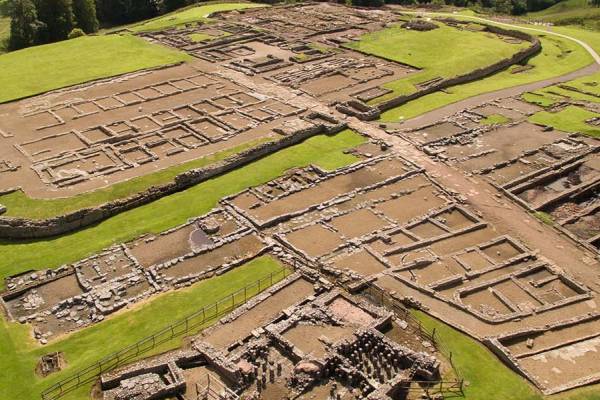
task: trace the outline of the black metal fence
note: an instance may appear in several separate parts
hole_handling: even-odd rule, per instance
[[[432,344],[438,352],[442,354],[449,362],[456,378],[453,380],[441,380],[432,385],[429,381],[427,386],[424,381],[422,387],[415,389],[424,390],[430,394],[440,393],[448,397],[448,395],[464,396],[464,378],[454,362],[452,352],[436,334],[435,328],[431,331],[424,327],[411,313],[409,309],[382,289],[367,282],[366,288],[361,291],[360,294],[376,305],[383,307],[392,312],[399,318],[408,322],[410,327],[416,335]]]
[[[58,399],[82,386],[98,379],[100,375],[131,362],[143,354],[168,341],[192,332],[196,333],[208,324],[244,304],[253,297],[294,272],[288,268],[283,268],[280,270],[272,273],[236,291],[172,324],[149,336],[129,346],[107,356],[93,364],[56,383],[42,392],[41,396],[43,400],[53,400]]]

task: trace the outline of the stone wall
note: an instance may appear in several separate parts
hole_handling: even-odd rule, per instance
[[[109,202],[96,207],[82,209],[71,213],[43,220],[34,220],[23,218],[0,217],[0,238],[11,239],[28,239],[49,237],[62,234],[82,228],[101,221],[120,213],[149,203],[163,197],[186,189],[208,179],[235,169],[287,147],[297,144],[310,137],[320,134],[334,134],[345,128],[345,124],[321,124],[317,123],[309,127],[298,130],[278,140],[269,141],[234,155],[224,160],[205,167],[188,171],[176,176],[175,181],[159,186],[155,186],[126,198]]]
[[[517,30],[510,30],[490,25],[480,24],[485,26],[487,32],[509,36],[532,43],[530,46],[514,54],[512,57],[504,59],[486,67],[478,69],[462,75],[442,80],[438,83],[408,95],[402,95],[379,104],[377,106],[381,112],[394,108],[421,97],[455,85],[463,84],[483,78],[508,68],[511,66],[522,62],[533,56],[542,50],[541,43],[537,37]]]

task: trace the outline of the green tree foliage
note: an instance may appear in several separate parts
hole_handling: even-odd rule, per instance
[[[593,6],[600,7],[600,0],[591,0],[591,3]]]
[[[15,50],[31,46],[37,43],[39,30],[43,27],[39,20],[38,22],[35,6],[31,0],[13,0],[10,4],[9,13],[11,17],[11,21],[9,47],[11,50]]]
[[[530,11],[537,11],[545,9],[549,7],[550,7],[558,2],[558,0],[527,0],[527,10]]]
[[[99,22],[96,15],[96,6],[94,0],[72,0],[72,8],[77,27],[81,29],[84,33],[93,33],[98,31],[99,27]]]
[[[361,7],[380,7],[384,5],[386,1],[382,0],[350,0],[350,5]]]
[[[7,17],[11,16],[10,15],[10,4],[9,0],[0,0],[0,16]]]
[[[40,31],[39,43],[49,43],[67,39],[74,26],[72,9],[71,4],[71,0],[36,0],[36,6],[38,18],[46,26]]]
[[[123,24],[140,21],[141,20],[151,18],[159,15],[160,5],[159,0],[97,0],[97,6],[98,16],[100,20],[109,24]]]
[[[525,0],[513,0],[512,5],[511,14],[516,15],[520,15],[524,14],[528,11],[527,4]]]
[[[165,13],[184,7],[187,3],[186,0],[163,0],[162,3],[161,11]]]

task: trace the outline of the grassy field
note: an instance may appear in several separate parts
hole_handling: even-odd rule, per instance
[[[553,6],[538,12],[529,13],[526,17],[532,20],[539,21],[550,22],[557,25],[580,25],[596,29],[600,29],[600,7],[593,7],[588,0],[563,0]]]
[[[594,99],[598,99],[600,96],[600,73],[596,73],[591,75],[570,81],[564,84],[564,86],[572,87],[582,92],[590,94],[594,96],[599,96]]]
[[[134,343],[197,310],[280,269],[281,265],[274,259],[269,256],[263,256],[227,273],[196,284],[188,288],[159,295],[141,306],[120,312],[99,323],[43,347],[32,340],[28,328],[24,325],[8,322],[0,318],[0,399],[38,400],[42,390],[82,368],[86,367],[101,358]],[[46,378],[41,378],[35,375],[34,370],[40,356],[56,351],[63,351],[67,362],[67,369]],[[155,349],[152,353],[157,353],[180,346],[181,338],[177,338]],[[90,386],[88,385],[64,399],[80,399],[89,397]]]
[[[527,47],[530,43],[510,44],[490,34],[465,30],[461,31],[438,22],[439,28],[425,32],[404,29],[397,25],[375,32],[361,36],[360,41],[349,44],[348,47],[377,56],[415,66],[423,70],[405,78],[382,85],[394,92],[374,100],[374,102],[379,102],[399,95],[410,94],[418,91],[416,85],[439,77],[447,78],[457,76],[490,65],[503,58],[509,57],[521,49]]]
[[[189,55],[150,43],[142,39],[129,35],[108,35],[83,37],[47,45],[33,47],[5,54],[0,56],[0,88],[0,103],[41,93],[47,91],[96,79],[113,76],[146,68],[155,67],[172,63],[189,60]]]
[[[129,31],[138,32],[160,30],[194,22],[205,22],[209,21],[208,16],[213,13],[221,11],[226,11],[240,9],[262,7],[267,5],[252,3],[216,3],[212,4],[189,8],[182,11],[178,11],[156,18],[144,22],[140,24],[135,24],[127,27]]]
[[[67,198],[47,199],[37,199],[28,197],[24,192],[20,191],[0,196],[0,204],[7,206],[6,216],[40,219],[53,217],[78,210],[83,208],[97,206],[107,202],[128,197],[154,186],[171,183],[177,175],[189,170],[206,166],[215,163],[235,154],[264,142],[268,139],[253,141],[204,157],[190,161],[156,172],[131,179],[127,181],[118,183],[105,188]]]
[[[501,124],[507,123],[511,121],[511,119],[499,114],[493,114],[481,120],[480,123],[484,125],[488,125]]]
[[[413,313],[430,332],[435,328],[436,336],[443,344],[448,352],[452,353],[452,360],[465,380],[465,399],[481,400],[485,399],[506,400],[600,400],[600,385],[595,385],[574,390],[561,394],[544,397],[530,384],[503,364],[500,360],[483,345],[440,321],[420,312]]]
[[[554,26],[556,27],[546,28],[552,31],[574,37],[585,42],[589,45],[600,55],[600,31],[596,31],[575,26]]]
[[[498,358],[481,344],[447,325],[421,312],[413,313],[428,331],[435,329],[436,336],[452,354],[452,361],[468,383],[465,387],[465,398],[477,400],[482,399],[507,400],[531,400],[540,398],[535,389],[519,376],[503,365]]]
[[[3,278],[32,268],[36,269],[54,267],[80,259],[115,243],[126,241],[148,232],[160,232],[183,223],[192,217],[201,215],[213,208],[222,197],[236,193],[248,187],[261,184],[279,176],[290,168],[306,166],[312,163],[331,169],[352,163],[357,158],[342,152],[364,142],[365,138],[354,132],[347,130],[332,136],[323,135],[310,138],[302,143],[277,152],[243,167],[204,182],[184,191],[163,198],[151,203],[117,215],[93,226],[76,232],[49,239],[13,242],[7,241],[0,242],[0,290],[4,283]]]
[[[600,137],[600,127],[595,127],[584,122],[587,120],[596,117],[600,117],[600,114],[591,112],[582,108],[575,106],[569,106],[555,113],[546,111],[540,111],[529,118],[529,121],[536,123],[554,127],[556,129],[568,132],[579,132],[594,137]]]
[[[527,63],[534,68],[518,73],[512,73],[510,69],[477,81],[449,88],[444,91],[425,96],[383,113],[381,117],[383,121],[393,122],[414,117],[433,110],[477,95],[546,79],[566,74],[589,65],[594,59],[581,47],[572,41],[552,36],[540,36],[543,48],[541,53],[530,59]]]
[[[565,84],[551,86],[532,92],[523,94],[522,98],[527,101],[544,107],[548,107],[553,105],[558,102],[571,99],[576,100],[585,101],[593,103],[600,103],[600,73],[596,73],[588,76],[564,83]]]

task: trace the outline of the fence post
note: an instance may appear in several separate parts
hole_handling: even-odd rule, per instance
[[[41,393],[42,400],[56,400],[63,396],[82,384],[82,371],[76,373],[77,384],[71,389],[68,385],[65,390],[65,383],[69,383],[75,380],[75,375],[65,380],[57,382],[54,386]],[[109,360],[108,358],[98,361],[87,369],[85,369],[86,373],[94,366],[97,370],[95,377],[101,376],[105,371],[110,371],[121,364],[120,353],[112,353]],[[152,348],[156,348],[156,341],[157,333],[156,333],[135,343],[136,356],[139,356],[141,352],[141,343],[145,343],[152,339]],[[296,272],[283,267],[280,271],[270,273],[269,277],[271,285],[273,285],[275,274],[282,273],[283,278]],[[162,330],[157,334],[162,334],[170,328],[172,338],[176,337],[175,332],[175,325],[171,324],[170,326]],[[185,332],[190,331],[190,320],[193,316],[188,316],[184,318],[185,324]],[[215,317],[218,317],[219,313],[218,305],[222,301],[226,301],[225,298],[213,303],[215,308]],[[203,325],[206,321],[206,307],[202,307],[202,321],[199,325]],[[244,304],[248,301],[248,284],[244,288]],[[117,360],[115,366],[107,365],[106,370],[104,367],[104,362]],[[235,306],[235,293],[230,293],[232,304],[232,310]],[[262,292],[262,286],[261,281],[267,277],[258,280],[258,293]],[[296,268],[299,261],[294,258],[294,267]],[[193,314],[194,318],[200,315],[200,310]],[[133,344],[126,349],[133,349]],[[177,324],[183,323],[180,319]],[[238,292],[241,292],[241,288]]]

